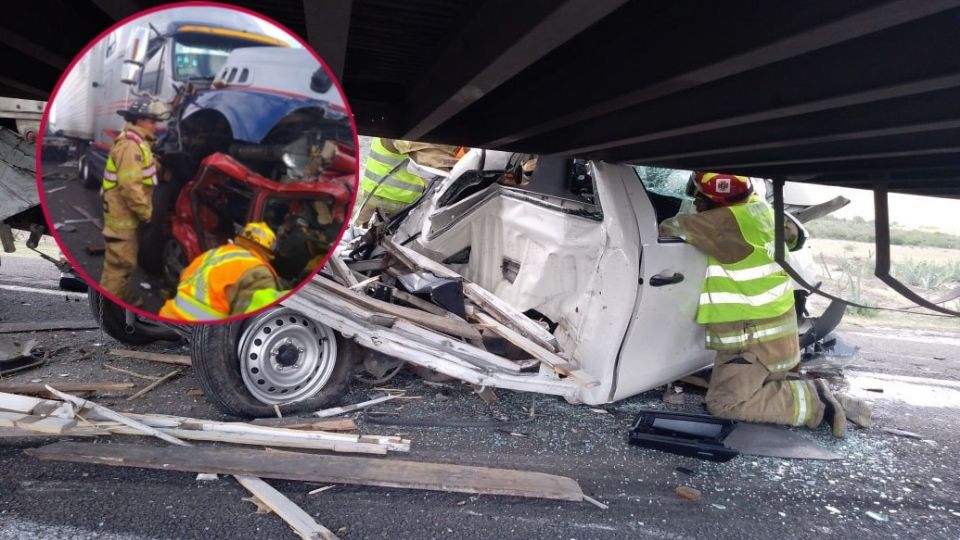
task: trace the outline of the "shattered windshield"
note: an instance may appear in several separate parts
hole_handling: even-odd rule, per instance
[[[685,198],[687,184],[690,177],[691,171],[647,166],[633,166],[647,191],[670,197],[681,198]]]

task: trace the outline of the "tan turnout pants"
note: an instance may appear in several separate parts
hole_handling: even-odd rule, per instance
[[[707,325],[708,347],[719,348],[706,397],[706,405],[711,414],[722,418],[816,428],[823,419],[824,406],[812,381],[800,380],[786,380],[786,374],[800,362],[795,311],[791,309],[782,316],[769,319]]]
[[[104,289],[125,302],[130,302],[130,279],[136,267],[137,261],[137,250],[138,246],[136,234],[132,234],[131,238],[117,238],[108,236],[104,236],[105,246],[105,256],[104,265],[100,280],[100,284]]]

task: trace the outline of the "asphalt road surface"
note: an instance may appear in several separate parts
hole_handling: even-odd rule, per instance
[[[960,417],[960,323],[955,330],[924,331],[845,325],[841,334],[861,351],[845,361],[845,379],[834,382],[871,401],[878,426],[868,430],[852,429],[846,441],[833,441],[826,429],[802,434],[843,456],[841,461],[824,462],[742,457],[721,465],[633,447],[626,443],[626,432],[637,411],[643,408],[702,411],[702,393],[687,387],[682,406],[662,402],[663,388],[598,408],[571,405],[558,398],[499,391],[500,402],[489,408],[463,384],[429,385],[405,372],[385,385],[421,399],[393,400],[374,409],[404,419],[527,420],[535,403],[535,419],[503,430],[484,428],[419,428],[376,425],[361,416],[356,419],[363,433],[402,434],[412,440],[411,452],[393,458],[525,469],[570,476],[591,496],[609,505],[607,510],[580,503],[341,485],[313,496],[306,493],[320,486],[290,481],[269,482],[342,538],[561,538],[565,539],[648,538],[959,538],[960,534],[960,484],[957,472]],[[23,450],[54,441],[48,438],[0,438],[0,538],[182,539],[187,538],[295,538],[286,524],[274,515],[256,514],[244,491],[232,478],[198,482],[193,474],[39,461],[25,455]],[[37,339],[45,350],[55,352],[46,366],[10,377],[10,381],[134,382],[139,389],[145,382],[102,367],[107,364],[152,375],[167,374],[173,366],[105,356],[102,351],[120,345],[97,330],[0,334],[0,338]],[[89,318],[87,302],[55,290],[58,274],[33,257],[4,256],[0,280],[0,323]],[[99,395],[93,399],[118,410],[222,418],[203,397],[187,393],[198,386],[190,371],[135,402],[127,402],[124,395]],[[366,400],[378,391],[356,383],[345,403]],[[701,502],[684,501],[673,492],[678,485],[702,490]],[[146,438],[116,436],[101,443],[163,444]],[[168,343],[147,349],[186,354],[184,344]],[[883,426],[916,432],[922,440],[887,434]],[[77,362],[88,351],[94,356]]]

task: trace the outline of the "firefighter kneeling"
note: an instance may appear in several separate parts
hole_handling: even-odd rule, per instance
[[[281,298],[287,291],[280,291],[278,276],[269,261],[273,259],[276,245],[276,235],[265,222],[248,223],[236,237],[233,244],[227,244],[207,251],[196,258],[182,273],[176,296],[164,304],[159,313],[162,317],[186,321],[216,320],[252,312],[267,306]]]
[[[695,196],[696,214],[682,214],[664,221],[659,227],[664,235],[681,237],[708,256],[707,270],[697,312],[697,322],[706,327],[706,347],[717,351],[706,399],[706,407],[714,416],[751,422],[765,422],[815,428],[825,419],[831,424],[835,437],[846,435],[846,418],[864,427],[872,423],[869,408],[861,400],[841,394],[834,394],[824,380],[807,380],[787,376],[800,365],[797,321],[791,279],[775,260],[775,222],[773,209],[754,193],[751,180],[743,176],[703,172],[691,174],[690,190]]]

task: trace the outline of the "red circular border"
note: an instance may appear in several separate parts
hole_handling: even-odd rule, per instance
[[[339,80],[319,54],[302,39],[288,28],[264,15],[243,7],[213,1],[187,1],[157,6],[143,10],[118,21],[102,32],[82,49],[73,59],[58,81],[47,103],[41,121],[36,146],[38,150],[35,163],[37,188],[42,210],[50,232],[61,251],[74,268],[88,284],[115,303],[145,318],[173,324],[223,324],[242,320],[274,307],[309,283],[325,265],[334,252],[349,225],[359,188],[359,151],[360,147],[355,118],[346,95]],[[357,159],[354,174],[354,184],[353,197],[346,214],[347,218],[333,246],[318,266],[297,286],[275,303],[250,313],[212,321],[187,321],[165,318],[120,301],[100,287],[98,281],[92,279],[76,261],[65,247],[53,225],[53,221],[47,209],[47,203],[43,187],[41,158],[43,141],[50,109],[62,84],[77,62],[97,43],[117,28],[151,13],[181,7],[212,7],[237,11],[274,25],[301,44],[307,51],[311,53],[331,78],[343,99],[345,108],[353,131]]]

